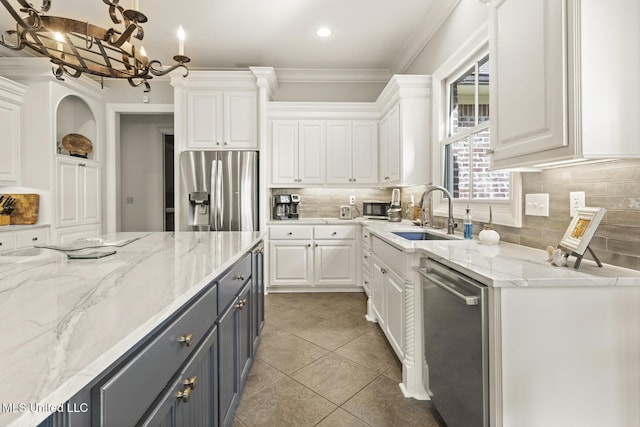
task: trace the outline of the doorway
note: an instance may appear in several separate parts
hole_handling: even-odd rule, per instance
[[[119,167],[119,197],[115,200],[119,203],[120,219],[119,232],[138,232],[142,231],[157,232],[173,228],[173,144],[173,114],[120,114],[119,138],[120,142],[118,159]]]

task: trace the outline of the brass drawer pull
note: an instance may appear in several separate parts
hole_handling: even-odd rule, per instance
[[[234,280],[244,280],[245,278],[245,276],[241,274],[242,275],[234,276]]]
[[[186,390],[186,388],[195,389],[197,384],[197,376],[193,376],[193,377],[186,379],[182,382]]]
[[[246,299],[242,299],[244,300],[239,300],[239,301],[236,305],[235,303],[235,307],[239,309],[243,309],[246,303]]]
[[[177,398],[183,402],[188,402],[190,398],[192,389],[189,387],[185,387],[183,391],[178,391],[177,394]]]
[[[190,347],[193,343],[193,335],[194,334],[190,333],[189,334],[181,336],[179,340],[180,344],[184,344],[186,347]]]
[[[337,232],[333,231],[335,232],[331,232],[333,233],[330,235],[335,236],[337,235]]]

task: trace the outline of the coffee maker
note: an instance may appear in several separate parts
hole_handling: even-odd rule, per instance
[[[298,206],[300,202],[300,198],[298,194],[282,194],[273,196],[273,220],[297,220],[299,217],[298,210]]]

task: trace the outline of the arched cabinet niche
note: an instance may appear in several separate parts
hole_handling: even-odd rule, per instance
[[[89,160],[98,160],[97,131],[97,125],[95,116],[89,105],[80,97],[73,95],[69,95],[61,99],[56,110],[56,145],[55,149],[57,154],[62,155],[71,155],[68,150],[62,146],[63,138],[69,134],[79,134],[91,141],[92,147],[91,151],[87,153],[85,158]],[[82,158],[82,154],[86,151],[86,144],[79,142],[80,146],[79,153],[73,153],[73,156]]]

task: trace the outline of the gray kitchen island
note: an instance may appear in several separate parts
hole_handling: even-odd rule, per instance
[[[4,317],[0,347],[0,424],[13,426],[64,425],[73,419],[73,425],[123,425],[169,421],[171,425],[181,425],[189,420],[202,420],[211,425],[231,424],[241,388],[253,360],[264,316],[262,266],[262,235],[258,232],[184,232],[180,233],[118,233],[97,241],[118,242],[138,238],[125,246],[90,248],[79,252],[116,250],[115,254],[96,259],[69,259],[64,252],[37,248],[0,254],[0,309]]]

